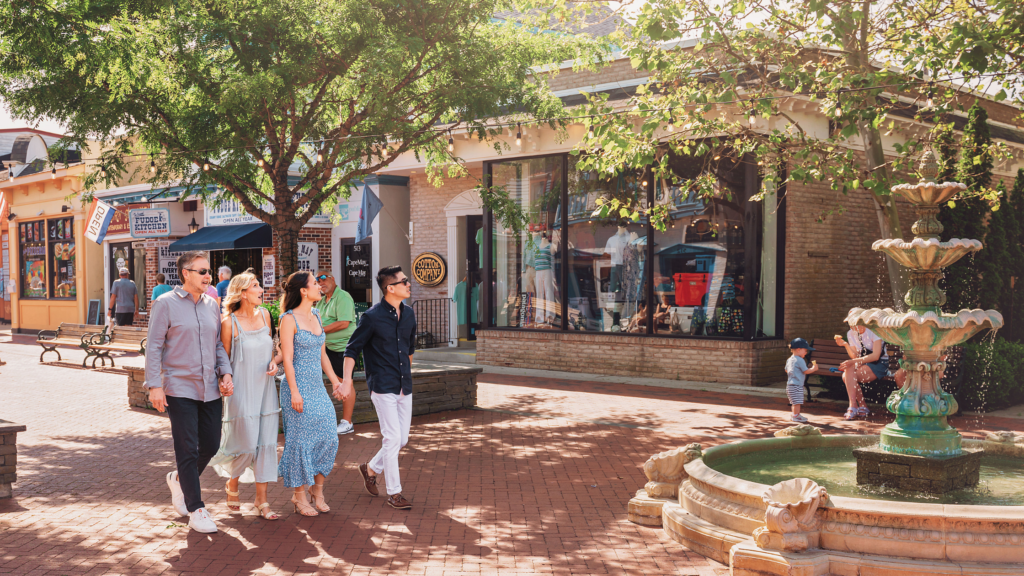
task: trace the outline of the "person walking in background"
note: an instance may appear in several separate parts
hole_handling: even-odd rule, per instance
[[[284,293],[281,304],[280,337],[287,384],[281,387],[281,405],[284,418],[285,444],[279,467],[279,473],[285,485],[294,489],[292,500],[295,511],[305,516],[313,516],[331,511],[324,498],[324,481],[333,468],[338,448],[338,439],[335,426],[335,410],[323,384],[323,374],[327,374],[333,386],[333,394],[337,399],[351,394],[351,383],[346,385],[339,381],[333,370],[325,348],[326,333],[314,304],[321,299],[319,286],[311,272],[300,271],[292,274],[284,283]]]
[[[150,403],[160,412],[168,411],[177,469],[168,473],[165,478],[171,491],[173,508],[181,516],[189,515],[189,528],[204,533],[216,532],[217,526],[202,500],[200,476],[220,445],[222,412],[221,396],[232,396],[233,388],[231,363],[221,340],[221,316],[216,303],[205,293],[212,277],[209,262],[205,252],[189,251],[177,258],[178,273],[184,284],[153,303],[149,322],[146,359],[146,386],[150,392]]]
[[[270,329],[271,319],[269,311],[261,307],[264,292],[255,275],[247,272],[234,277],[230,282],[224,301],[221,340],[231,362],[234,394],[223,399],[223,422],[220,448],[210,463],[217,474],[228,479],[225,489],[229,511],[240,511],[239,482],[256,483],[255,505],[257,513],[267,520],[275,520],[280,517],[270,509],[267,496],[268,483],[276,481],[278,472],[277,443],[280,406],[274,378],[282,359],[277,355]]]
[[[404,304],[404,300],[411,297],[410,281],[398,265],[380,268],[376,280],[384,296],[381,302],[373,306],[363,314],[345,352],[343,385],[351,388],[356,356],[362,351],[368,387],[379,421],[382,438],[382,447],[371,461],[358,466],[366,491],[374,496],[378,496],[377,476],[383,472],[388,496],[387,503],[397,509],[410,509],[413,505],[402,496],[398,457],[400,451],[408,442],[412,411],[412,384],[411,365],[415,348],[416,319],[411,307]]]
[[[356,327],[354,301],[347,291],[340,288],[331,274],[326,272],[320,272],[316,277],[324,297],[316,305],[323,323],[326,335],[326,352],[335,374],[343,374],[344,360],[344,353],[350,338]],[[337,427],[337,434],[342,435],[354,432],[354,428],[351,422],[355,401],[355,393],[352,387],[351,395],[343,397],[343,416]]]
[[[139,306],[138,291],[135,283],[129,277],[129,271],[122,267],[119,271],[119,278],[112,285],[109,311],[117,326],[132,326]]]
[[[151,297],[151,302],[154,301],[162,295],[172,290],[172,287],[166,284],[166,278],[163,273],[159,273],[155,276],[157,284],[153,289]]]
[[[225,265],[220,267],[218,270],[218,277],[219,281],[216,285],[216,289],[218,293],[218,297],[222,303],[227,294],[228,289],[232,276],[232,272],[231,268]]]

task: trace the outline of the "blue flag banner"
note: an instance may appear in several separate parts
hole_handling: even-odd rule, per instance
[[[383,207],[381,200],[376,196],[368,185],[364,184],[363,194],[360,212],[357,225],[357,231],[355,241],[357,244],[372,234],[371,225]]]

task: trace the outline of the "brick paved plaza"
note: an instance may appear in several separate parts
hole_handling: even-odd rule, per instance
[[[342,437],[335,470],[326,483],[331,513],[315,518],[300,517],[289,508],[290,489],[272,485],[269,500],[282,519],[273,523],[258,518],[252,508],[253,487],[242,486],[243,512],[230,515],[224,505],[223,483],[210,469],[203,475],[204,498],[222,530],[212,536],[192,532],[172,513],[163,476],[173,465],[168,419],[153,412],[127,409],[124,374],[69,368],[83,354],[63,350],[67,365],[38,364],[39,347],[20,337],[0,337],[0,357],[9,364],[0,369],[0,417],[29,426],[19,437],[18,476],[13,499],[0,501],[0,574],[294,574],[298,573],[454,575],[467,574],[725,574],[725,567],[689,552],[660,533],[626,521],[626,500],[646,482],[640,466],[653,453],[695,441],[708,446],[738,438],[761,437],[789,424],[785,399],[649,387],[483,374],[480,382],[479,409],[414,418],[410,443],[401,456],[404,492],[416,506],[410,511],[395,511],[363,491],[355,468],[379,447],[377,424],[356,426],[356,434]],[[818,403],[804,407],[811,421],[831,433],[877,430],[887,420],[855,423],[841,422],[841,406]],[[961,418],[954,423],[972,437],[989,430],[1024,429],[1022,420]]]

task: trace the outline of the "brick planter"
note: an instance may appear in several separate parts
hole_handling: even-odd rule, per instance
[[[482,368],[472,367],[438,367],[413,365],[413,415],[417,415],[475,407],[477,399],[477,376],[482,372]],[[363,373],[356,373],[353,379],[356,392],[356,403],[353,417],[354,423],[377,422],[377,416],[371,401]],[[123,367],[128,373],[127,392],[129,406],[139,408],[154,409],[148,400],[148,391],[144,388],[145,372],[143,368],[135,367]],[[342,415],[342,404],[332,398],[338,418]],[[325,379],[325,387],[330,394],[331,388],[330,382]]]
[[[12,497],[13,491],[12,484],[17,481],[16,471],[17,459],[17,433],[26,431],[26,426],[3,420],[0,420],[0,499]]]

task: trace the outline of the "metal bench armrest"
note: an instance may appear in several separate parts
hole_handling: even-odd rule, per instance
[[[59,331],[51,330],[40,330],[37,335],[37,340],[55,340],[58,336]],[[48,335],[48,338],[44,338],[44,335]]]

